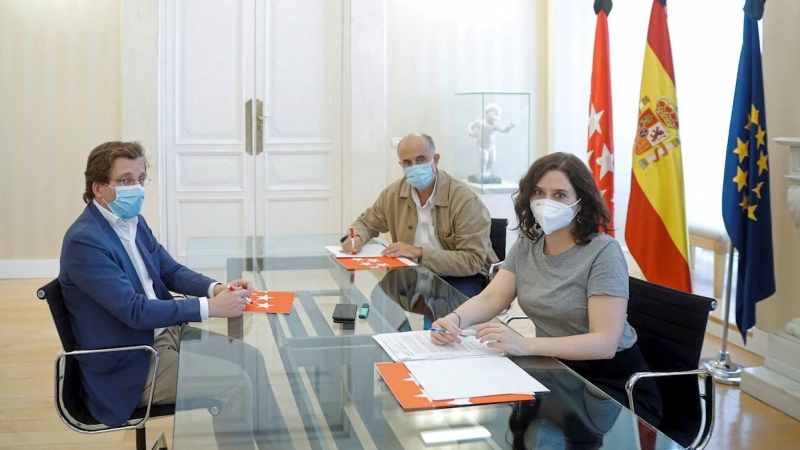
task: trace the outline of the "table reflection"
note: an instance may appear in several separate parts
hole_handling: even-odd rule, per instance
[[[414,329],[428,330],[433,322],[451,312],[469,298],[427,270],[420,268],[405,268],[403,269],[389,270],[373,289],[370,295],[370,299],[374,307],[381,308],[380,312],[397,331],[410,331]],[[414,320],[407,314],[398,312],[402,310],[422,317],[421,328],[414,325]],[[394,314],[392,310],[399,311]]]

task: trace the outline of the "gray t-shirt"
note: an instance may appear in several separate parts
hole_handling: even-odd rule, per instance
[[[543,253],[544,238],[535,242],[524,236],[519,237],[508,254],[502,267],[515,274],[517,296],[520,307],[535,325],[537,337],[561,337],[589,333],[588,298],[595,295],[605,295],[629,299],[629,276],[626,262],[618,242],[608,235],[599,233],[592,236],[591,243],[584,245],[576,245],[561,254],[550,256]],[[626,320],[617,351],[629,348],[636,342],[636,333]]]

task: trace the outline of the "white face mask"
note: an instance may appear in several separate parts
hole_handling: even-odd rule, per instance
[[[570,224],[577,214],[572,208],[580,202],[580,198],[570,206],[550,199],[539,199],[531,201],[530,206],[535,219],[546,235],[550,234],[566,227]]]

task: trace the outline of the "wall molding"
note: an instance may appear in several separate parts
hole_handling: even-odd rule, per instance
[[[763,357],[767,357],[768,341],[769,333],[754,327],[748,331],[748,338],[747,345],[745,345],[738,329],[733,324],[729,324],[728,341],[728,346],[732,345]],[[706,329],[707,333],[722,339],[724,329],[722,324],[715,320],[710,319]]]
[[[59,262],[57,259],[47,260],[39,259],[41,260],[0,260],[0,279],[22,279],[45,278],[56,278],[59,272]]]

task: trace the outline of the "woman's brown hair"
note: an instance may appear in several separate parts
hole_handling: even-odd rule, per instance
[[[607,232],[610,216],[608,208],[588,168],[582,160],[569,153],[558,152],[544,156],[535,161],[526,174],[521,178],[517,195],[514,201],[514,206],[519,225],[518,229],[527,237],[535,241],[541,234],[541,229],[534,217],[529,203],[537,184],[544,174],[552,170],[558,170],[565,174],[574,188],[581,207],[576,217],[576,222],[572,231],[572,235],[576,243],[583,245],[591,242],[591,235],[599,231]]]

